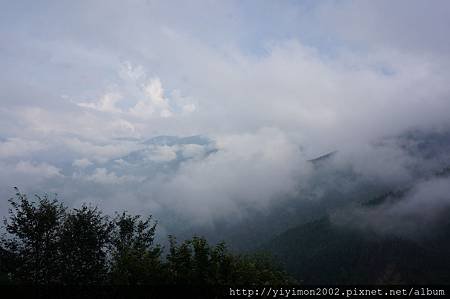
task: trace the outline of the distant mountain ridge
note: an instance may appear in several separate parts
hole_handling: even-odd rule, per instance
[[[191,144],[204,145],[210,144],[212,141],[211,139],[205,136],[201,135],[196,135],[184,137],[175,136],[171,135],[162,135],[154,137],[142,142],[143,144],[150,145],[164,145],[168,146],[181,145]]]
[[[429,283],[440,284],[448,284],[450,275],[450,260],[448,253],[450,246],[450,228],[447,228],[446,238],[441,236],[435,241],[440,243],[439,248],[429,246],[393,236],[383,236],[364,233],[349,228],[334,226],[327,217],[326,217],[289,230],[265,244],[262,249],[271,252],[283,265],[287,271],[302,283],[309,284],[425,284]]]
[[[419,235],[415,240],[388,233],[380,233],[347,224],[341,225],[334,223],[329,215],[317,219],[294,227],[280,234],[258,248],[273,254],[282,264],[288,272],[301,282],[307,284],[450,284],[450,211],[442,211],[440,226],[424,235]],[[384,205],[401,202],[409,189],[402,189],[388,192],[368,200],[359,202],[361,209],[369,210]],[[435,177],[449,176],[450,172],[448,167],[444,167],[442,171],[436,172]]]

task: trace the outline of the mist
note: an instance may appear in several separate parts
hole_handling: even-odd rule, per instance
[[[370,1],[258,2],[258,10],[251,9],[256,2],[214,1],[181,3],[177,1],[89,2],[81,1],[62,4],[45,2],[31,3],[19,2],[5,4],[0,15],[0,79],[0,196],[5,199],[13,195],[13,185],[28,193],[56,193],[72,207],[88,201],[108,211],[127,210],[142,214],[154,214],[164,232],[182,231],[189,227],[214,227],[219,223],[241,223],[256,213],[270,213],[272,208],[286,201],[326,203],[333,207],[351,203],[363,196],[377,196],[389,189],[409,189],[404,202],[381,207],[359,216],[378,231],[408,233],[416,226],[432,229],[439,211],[448,207],[448,179],[428,177],[449,165],[450,63],[448,52],[450,41],[444,34],[450,30],[449,4],[443,0],[428,6],[425,1]],[[336,151],[327,161],[311,163],[316,157]],[[154,141],[157,136],[177,136],[175,141]],[[6,200],[0,203],[0,214],[7,213]],[[178,139],[193,136],[193,140]]]

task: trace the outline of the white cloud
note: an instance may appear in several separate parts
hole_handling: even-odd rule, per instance
[[[259,9],[243,9],[241,2],[185,3],[162,1],[129,5],[117,2],[107,6],[93,2],[87,5],[74,2],[70,11],[49,3],[35,6],[30,14],[9,6],[10,15],[20,26],[9,24],[9,18],[1,18],[4,50],[0,62],[4,65],[0,91],[0,135],[14,137],[0,143],[1,163],[14,169],[21,158],[36,154],[43,160],[62,160],[80,167],[89,164],[83,158],[96,163],[106,163],[111,160],[122,161],[123,156],[145,147],[136,142],[118,142],[115,138],[146,138],[161,134],[181,135],[204,134],[217,139],[221,150],[204,159],[193,159],[183,164],[174,176],[156,179],[139,188],[129,188],[134,180],[102,168],[86,176],[93,182],[109,185],[101,192],[126,193],[130,198],[123,206],[161,206],[189,216],[196,215],[198,221],[235,213],[244,205],[265,206],[280,193],[295,191],[308,167],[301,161],[327,151],[338,150],[342,165],[349,163],[358,174],[379,180],[402,181],[410,179],[409,168],[418,162],[394,146],[374,147],[374,142],[386,136],[394,136],[412,128],[448,130],[450,110],[449,40],[446,36],[448,3],[430,5],[414,1],[392,3],[388,1],[327,1],[306,7],[302,4],[271,2],[258,4]],[[180,150],[184,157],[201,157],[202,149],[193,145],[177,148],[161,147],[150,153],[149,158],[162,163],[176,159],[176,150]],[[17,169],[38,175],[36,169],[42,168],[47,174],[58,173],[50,164],[22,162]],[[72,199],[98,190],[78,188],[79,179],[60,188],[73,188]],[[92,102],[73,104],[69,99],[98,99]],[[140,196],[144,189],[154,196],[150,199]],[[53,22],[40,22],[44,15]],[[9,179],[5,170],[2,177]],[[38,31],[47,35],[33,34]]]
[[[88,157],[92,160],[100,162],[105,162],[112,159],[121,157],[133,151],[143,147],[142,145],[131,143],[118,142],[105,144],[98,144],[92,143],[88,141],[83,141],[77,138],[67,138],[67,137],[62,140],[63,144],[67,147],[72,151],[83,156]]]
[[[134,107],[130,108],[130,113],[135,116],[142,118],[146,118],[150,117],[154,115],[154,113],[159,113],[159,116],[164,118],[172,116],[171,108],[169,104],[169,100],[164,96],[164,91],[162,87],[162,84],[159,78],[152,78],[143,87],[143,93],[146,99],[139,100]]]
[[[117,102],[122,98],[122,96],[118,94],[114,93],[107,93],[100,98],[98,102],[88,103],[78,103],[78,106],[86,108],[88,108],[96,110],[103,112],[114,113],[118,113],[122,111],[120,109],[116,107]]]
[[[146,158],[152,161],[159,162],[168,162],[173,160],[177,158],[176,150],[177,150],[176,146],[167,146],[163,145],[165,146],[153,146],[151,150],[147,152],[147,154]]]
[[[373,1],[362,0],[360,1],[326,1],[317,8],[317,16],[322,21],[319,26],[329,34],[336,34],[342,39],[349,42],[357,43],[376,48],[387,47],[399,48],[405,51],[433,52],[444,53],[450,49],[450,43],[443,28],[449,28],[450,24],[448,17],[450,6],[446,0],[436,0],[431,7],[427,1],[417,0],[399,0],[394,2],[386,0]],[[422,22],[417,22],[418,18]]]
[[[374,207],[363,209],[353,207],[352,211],[345,211],[336,215],[335,222],[341,225],[350,225],[357,228],[366,229],[379,233],[386,234],[396,234],[412,238],[416,238],[422,236],[437,228],[441,224],[446,222],[447,214],[450,209],[450,178],[434,178],[417,182],[410,190],[407,190],[401,199],[390,198],[383,204]]]
[[[80,178],[84,180],[93,182],[95,183],[112,185],[115,184],[123,184],[137,182],[142,182],[144,179],[136,176],[127,175],[119,176],[115,173],[111,172],[104,168],[97,168],[92,174],[88,175],[80,175],[82,174],[75,175],[75,178]]]
[[[129,61],[125,61],[121,66],[120,70],[119,71],[119,75],[122,79],[126,80],[130,79],[135,82],[146,77],[146,73],[144,67],[140,65],[133,66],[133,64]]]
[[[81,158],[83,159],[78,159],[73,162],[72,165],[73,166],[79,168],[85,168],[94,164],[86,158]]]
[[[183,113],[191,113],[195,111],[196,109],[196,108],[195,104],[185,104],[187,105],[183,105],[182,108]]]
[[[254,210],[267,207],[271,201],[289,194],[294,194],[298,188],[301,176],[309,172],[309,167],[303,158],[299,148],[290,142],[280,130],[265,128],[255,134],[247,134],[222,137],[218,142],[220,148],[219,151],[202,160],[190,160],[184,163],[180,170],[166,182],[162,183],[157,194],[159,202],[183,215],[195,220],[198,224],[203,222],[207,223],[223,216],[233,214],[238,220],[245,211],[245,207],[251,206]]]
[[[186,144],[181,147],[181,153],[184,158],[200,158],[204,156],[205,152],[205,147],[201,145],[193,144]]]
[[[11,115],[13,118],[20,119],[20,127],[16,128],[18,135],[27,140],[45,140],[58,141],[69,136],[77,136],[89,140],[95,140],[95,142],[101,142],[108,141],[112,138],[123,137],[139,137],[140,132],[133,123],[115,115],[105,114],[99,114],[92,111],[79,111],[78,109],[72,110],[74,105],[69,105],[70,110],[56,111],[50,108],[41,108],[37,106],[28,106],[12,109],[8,109],[6,114]]]
[[[62,177],[61,170],[54,166],[47,163],[37,163],[25,161],[21,161],[17,163],[15,167],[15,171],[22,173],[29,176],[34,176],[46,178],[58,177]]]
[[[27,140],[20,138],[12,138],[7,140],[0,143],[0,158],[16,157],[20,157],[27,156],[37,151],[45,149],[46,145],[40,142],[33,140]]]
[[[120,114],[120,121],[128,123],[127,127],[134,129],[134,125],[129,121],[136,121],[135,118],[146,120],[153,118],[169,118],[175,115],[180,114],[185,115],[196,111],[196,105],[186,98],[181,96],[178,90],[172,90],[173,101],[166,96],[160,77],[155,77],[148,79],[144,67],[140,65],[134,65],[127,61],[120,66],[118,73],[120,81],[115,88],[120,92],[109,92],[105,94],[96,102],[87,102],[75,103],[81,107],[113,114]]]

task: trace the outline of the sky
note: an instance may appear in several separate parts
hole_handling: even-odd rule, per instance
[[[450,38],[450,3],[446,1],[339,1],[139,1],[0,1],[0,197],[7,199],[13,194],[13,185],[26,192],[56,193],[71,206],[90,201],[110,211],[120,209],[162,215],[169,214],[175,219],[207,225],[220,217],[245,218],[243,207],[266,208],[278,197],[298,195],[314,171],[308,160],[332,151],[339,151],[338,165],[350,164],[355,172],[369,179],[391,184],[408,182],[413,175],[410,170],[417,166],[432,167],[442,162],[440,157],[426,161],[410,155],[391,138],[413,131],[447,133],[450,119]],[[125,156],[144,149],[143,141],[159,135],[182,136],[202,135],[211,140],[210,144],[152,145],[144,159],[154,168],[131,171]],[[412,195],[415,206],[420,199],[420,193]],[[1,201],[0,210],[6,213],[6,201]],[[186,159],[174,164],[178,154]]]

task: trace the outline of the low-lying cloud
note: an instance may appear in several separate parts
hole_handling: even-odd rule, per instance
[[[237,221],[244,218],[249,209],[270,209],[271,203],[279,198],[320,199],[335,190],[345,180],[348,184],[341,189],[353,190],[360,182],[387,187],[408,185],[418,180],[418,173],[432,171],[449,162],[445,144],[434,145],[438,152],[430,158],[409,150],[415,146],[408,132],[425,132],[420,140],[427,140],[429,134],[446,134],[450,128],[450,74],[447,38],[429,33],[449,27],[450,22],[442,14],[449,6],[441,1],[424,11],[422,31],[406,25],[412,22],[404,10],[421,11],[421,1],[364,3],[320,1],[312,5],[271,2],[254,4],[265,8],[255,12],[239,2],[207,4],[194,2],[190,5],[171,2],[138,2],[132,5],[117,2],[106,5],[90,3],[71,4],[71,10],[46,2],[28,17],[19,6],[9,4],[2,14],[7,12],[0,30],[4,44],[1,57],[0,126],[1,197],[8,198],[16,185],[29,192],[57,192],[69,203],[92,202],[111,211],[125,209],[169,218],[168,222],[207,225],[218,219]],[[146,140],[159,135],[182,136],[204,135],[210,139],[209,143],[145,144]],[[442,190],[443,182],[418,184],[417,196],[406,201],[413,210],[422,212],[423,190]],[[309,160],[332,151],[338,151],[326,167],[318,169]],[[339,168],[358,177],[333,178]],[[215,27],[207,28],[199,21],[200,16]],[[436,194],[433,206],[446,203]],[[211,14],[203,17],[204,5],[209,7]],[[386,30],[384,11],[392,25]],[[41,23],[40,11],[50,21]],[[356,16],[356,11],[364,16],[364,21]],[[5,214],[6,208],[3,202],[0,208]],[[263,11],[273,11],[269,18]]]

